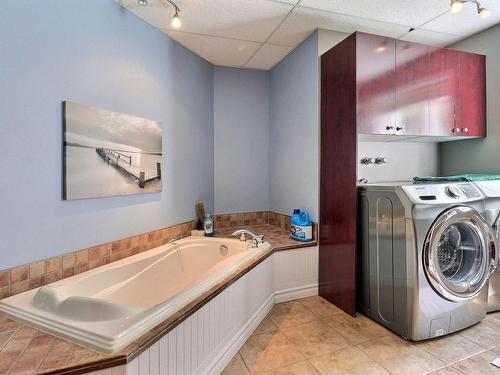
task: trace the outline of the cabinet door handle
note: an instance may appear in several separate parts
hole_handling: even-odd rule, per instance
[[[469,129],[468,128],[464,128],[463,127],[462,132],[467,133],[469,132]]]
[[[396,127],[396,131],[400,131],[403,130],[403,126],[399,127]]]
[[[394,129],[394,126],[386,126],[386,130],[390,130]]]

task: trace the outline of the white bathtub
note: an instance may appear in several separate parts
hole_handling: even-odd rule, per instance
[[[104,353],[116,352],[163,321],[229,275],[246,262],[268,250],[270,246],[267,242],[256,248],[251,248],[248,242],[230,239],[189,237],[176,242],[177,245],[168,244],[48,285],[19,294],[0,301],[0,310],[14,318],[28,324],[53,333]]]

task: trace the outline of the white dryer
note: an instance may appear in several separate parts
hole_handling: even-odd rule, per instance
[[[484,218],[484,196],[473,183],[440,183],[436,184],[407,182],[405,183],[367,184],[359,186],[359,231],[358,308],[362,312],[409,340],[423,340],[457,331],[477,323],[486,316],[487,307],[488,281],[496,266],[497,258],[497,242],[491,227]]]
[[[490,181],[479,181],[475,183],[485,196],[485,211],[484,216],[486,220],[492,227],[498,240],[500,240],[500,180],[492,180]],[[500,269],[497,268],[497,272],[494,273],[490,279],[489,285],[488,302],[488,312],[500,311]]]

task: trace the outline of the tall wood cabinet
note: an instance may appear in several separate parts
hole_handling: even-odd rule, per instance
[[[353,316],[356,311],[356,265],[357,207],[357,150],[358,134],[427,137],[443,137],[450,140],[456,137],[485,137],[486,131],[485,56],[428,46],[365,33],[354,33],[321,56],[321,125],[320,202],[320,254],[319,281],[320,295]]]

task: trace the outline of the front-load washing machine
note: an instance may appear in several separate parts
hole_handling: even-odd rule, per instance
[[[497,264],[496,241],[493,231],[484,218],[484,196],[473,183],[424,184],[408,182],[404,183],[367,184],[359,186],[358,305],[360,311],[407,339],[416,341],[427,339],[457,331],[477,323],[486,316],[489,278]]]
[[[500,240],[500,180],[492,180],[490,181],[480,181],[475,183],[485,196],[485,217],[487,222],[492,226],[498,240]],[[491,276],[489,284],[488,303],[488,312],[500,311],[500,268],[497,268],[497,271]]]

